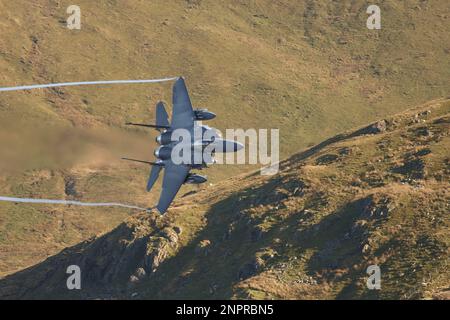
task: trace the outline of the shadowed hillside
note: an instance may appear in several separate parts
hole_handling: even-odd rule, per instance
[[[69,248],[35,266],[6,277],[0,281],[0,298],[116,298],[189,299],[193,298],[308,299],[336,298],[341,299],[375,299],[449,298],[450,275],[448,269],[449,232],[448,217],[450,197],[448,185],[450,170],[449,164],[450,100],[436,100],[354,131],[348,131],[289,158],[281,163],[281,171],[273,177],[261,176],[257,172],[232,178],[197,193],[179,199],[165,216],[141,213],[130,217],[111,232]],[[82,272],[82,291],[66,290],[66,267],[72,264],[80,265]],[[378,291],[368,290],[365,285],[367,266],[378,264],[381,269],[382,288]]]

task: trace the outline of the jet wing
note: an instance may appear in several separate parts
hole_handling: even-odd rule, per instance
[[[165,167],[163,180],[162,189],[159,201],[156,207],[160,213],[164,213],[170,205],[178,192],[180,188],[185,181],[190,169],[190,168],[184,165],[177,165],[171,162],[167,162]]]
[[[194,127],[194,113],[187,89],[183,78],[180,77],[175,83],[173,87],[173,106],[172,121],[171,125],[172,129],[184,128],[188,129]]]

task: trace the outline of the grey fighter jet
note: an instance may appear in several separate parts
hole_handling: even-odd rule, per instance
[[[197,121],[214,119],[216,115],[206,109],[193,109],[185,83],[184,79],[180,77],[176,81],[173,87],[173,110],[171,124],[163,102],[159,102],[156,106],[156,124],[148,124],[126,123],[130,125],[147,127],[157,129],[161,134],[155,139],[160,146],[153,152],[157,160],[153,162],[124,158],[124,160],[135,161],[151,165],[152,167],[147,185],[147,191],[150,191],[157,180],[160,172],[164,168],[164,174],[161,194],[156,208],[161,214],[165,213],[183,184],[199,184],[207,181],[206,177],[189,172],[193,169],[202,169],[215,162],[214,157],[215,152],[236,152],[244,147],[239,142],[222,139],[219,132],[215,129],[205,125],[200,125]]]

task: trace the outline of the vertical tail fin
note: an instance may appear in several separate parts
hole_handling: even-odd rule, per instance
[[[163,127],[170,127],[169,121],[168,119],[168,115],[166,111],[164,103],[161,101],[159,101],[156,106],[156,125]]]

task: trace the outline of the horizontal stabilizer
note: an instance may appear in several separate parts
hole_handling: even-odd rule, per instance
[[[150,172],[150,175],[147,184],[147,188],[145,189],[149,192],[150,191],[157,180],[159,176],[160,171],[162,170],[162,166],[153,166]]]

